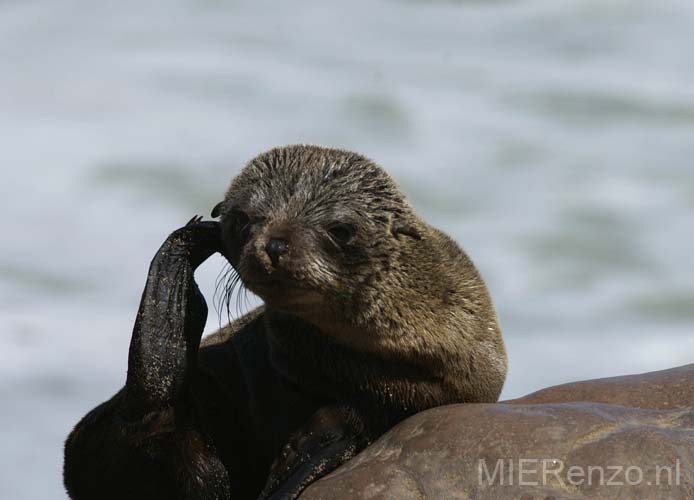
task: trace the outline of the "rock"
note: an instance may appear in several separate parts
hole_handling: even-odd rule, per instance
[[[310,486],[301,496],[302,500],[407,499],[536,499],[694,499],[694,369],[693,365],[640,375],[593,380],[552,387],[515,400],[494,404],[468,404],[436,408],[416,415],[398,425],[352,460],[328,476]]]
[[[508,401],[508,403],[521,404],[556,403],[582,401],[599,402],[645,409],[668,409],[694,406],[694,363],[677,368],[644,374],[592,380],[565,384],[548,388],[515,400]]]

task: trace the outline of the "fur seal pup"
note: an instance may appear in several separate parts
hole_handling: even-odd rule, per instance
[[[418,217],[392,179],[377,165],[361,155],[337,149],[301,145],[276,148],[253,158],[233,181],[224,199],[213,211],[221,223],[194,221],[170,235],[152,262],[131,342],[125,388],[80,421],[66,441],[64,475],[67,489],[73,500],[122,498],[181,499],[295,499],[307,485],[341,465],[399,421],[419,411],[444,404],[497,401],[505,379],[507,360],[498,320],[486,286],[470,259],[453,240]],[[193,279],[194,268],[215,251],[225,255],[244,284],[266,304],[199,342],[208,309]]]

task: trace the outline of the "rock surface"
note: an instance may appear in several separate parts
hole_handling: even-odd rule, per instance
[[[306,500],[398,499],[472,499],[514,500],[585,499],[694,499],[694,368],[693,364],[673,369],[639,375],[593,380],[552,387],[518,399],[495,404],[474,404],[440,407],[416,415],[398,425],[355,458],[330,475],[310,486],[300,498]]]

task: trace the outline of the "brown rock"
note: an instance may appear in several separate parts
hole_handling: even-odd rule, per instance
[[[570,383],[547,388],[515,400],[508,401],[508,403],[523,404],[553,403],[582,401],[599,402],[645,409],[667,409],[694,406],[694,363],[677,368],[637,375],[623,376]]]
[[[587,381],[549,388],[516,400],[495,404],[473,404],[442,407],[418,414],[395,427],[362,453],[330,475],[309,487],[301,497],[305,500],[380,499],[536,499],[694,499],[694,364],[683,367],[640,375]]]

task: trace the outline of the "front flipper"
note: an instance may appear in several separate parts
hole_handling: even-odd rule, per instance
[[[317,411],[307,423],[294,434],[273,464],[265,487],[258,500],[295,500],[309,484],[332,471],[353,457],[370,443],[371,439],[377,435],[364,417],[354,408],[345,405],[324,407]]]
[[[180,401],[184,388],[195,368],[199,344],[207,317],[207,305],[194,280],[194,271],[205,259],[221,249],[218,222],[202,222],[196,216],[185,226],[173,232],[161,246],[151,263],[132,335],[129,353],[126,392],[130,409],[136,413],[141,413],[174,406]]]
[[[207,306],[194,280],[194,270],[208,257],[222,248],[218,223],[194,219],[170,235],[152,260],[132,335],[128,363],[126,386],[110,400],[93,410],[78,423],[66,442],[64,472],[65,484],[73,500],[166,500],[227,500],[230,495],[230,483],[227,470],[219,458],[201,410],[208,399],[197,369],[197,352],[207,316]]]

